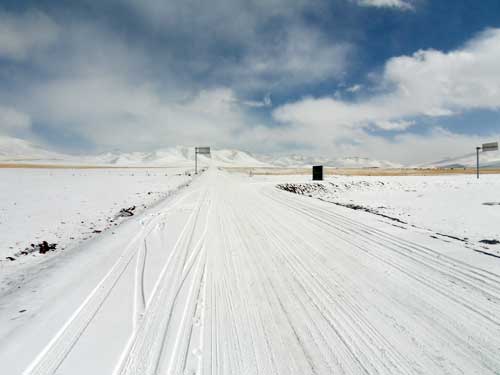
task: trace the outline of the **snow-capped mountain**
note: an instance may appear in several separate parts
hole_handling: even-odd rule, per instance
[[[46,150],[39,146],[25,140],[4,136],[0,136],[0,162],[15,162],[20,163],[27,162],[25,163],[41,160],[56,162],[65,159],[66,155]]]
[[[194,147],[184,146],[176,146],[148,152],[128,152],[112,151],[94,155],[71,155],[49,151],[29,141],[7,137],[0,137],[0,162],[7,163],[65,164],[72,165],[99,165],[122,166],[163,166],[192,167],[194,160]],[[200,165],[207,165],[211,164],[226,167],[268,167],[273,166],[291,168],[301,168],[313,165],[320,165],[343,168],[397,168],[402,166],[394,163],[366,158],[355,157],[332,158],[307,156],[299,154],[294,154],[278,156],[252,154],[244,151],[232,149],[212,149],[211,157],[199,154],[198,158]]]
[[[465,167],[472,168],[476,166],[476,153],[470,153],[457,157],[453,158],[449,158],[434,162],[421,165],[421,167],[440,168],[463,168]],[[500,151],[491,151],[487,152],[480,152],[479,156],[481,168],[500,168]]]
[[[269,156],[264,156],[263,159],[271,164],[282,167],[292,167],[296,168],[305,167],[309,167],[313,165],[322,165],[330,167],[347,168],[398,168],[402,165],[387,161],[370,159],[361,157],[350,157],[334,158],[322,157],[306,156],[299,154],[291,154],[289,155],[275,157]]]
[[[115,151],[92,155],[70,155],[48,151],[35,144],[25,140],[8,137],[0,137],[0,162],[7,163],[65,164],[72,165],[100,165],[123,166],[167,166],[192,167],[194,160],[194,147],[182,146],[177,146],[149,152],[125,152]],[[213,164],[219,166],[238,166],[248,167],[269,166],[266,162],[259,160],[245,151],[226,149],[212,149],[212,156],[199,155],[198,160],[201,165]]]

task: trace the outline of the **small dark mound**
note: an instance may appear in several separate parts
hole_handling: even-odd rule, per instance
[[[56,243],[52,243],[50,244],[46,241],[42,241],[42,242],[36,245],[32,244],[31,245],[33,249],[38,250],[38,251],[40,254],[44,254],[48,252],[49,251],[53,251],[55,250],[57,245]]]
[[[118,217],[129,217],[134,215],[134,212],[133,212],[136,208],[136,206],[131,206],[133,207],[126,208],[122,208],[119,212],[117,216]]]
[[[492,245],[500,244],[500,241],[499,241],[495,239],[490,240],[486,239],[485,239],[478,241],[481,243]]]

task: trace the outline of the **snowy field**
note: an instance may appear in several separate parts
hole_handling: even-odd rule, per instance
[[[185,173],[185,169],[170,168],[166,169],[0,169],[0,268],[3,277],[21,264],[39,261],[76,246],[114,228],[131,215],[135,215],[171,194],[191,180]],[[39,245],[44,241],[57,246],[44,254]],[[120,213],[122,209],[134,208],[133,210]],[[0,283],[0,292],[7,286]]]
[[[463,242],[465,246],[489,250],[494,254],[500,255],[500,175],[482,175],[479,180],[471,175],[421,176],[328,176],[323,183],[312,182],[309,177],[300,176],[274,177],[253,177],[260,180],[278,184],[281,188],[293,191],[296,187],[298,193],[378,215],[382,219],[404,227],[411,226],[430,231],[429,235],[438,240]]]
[[[497,202],[498,177],[488,177],[478,182],[460,176],[428,178],[333,178],[323,183],[321,191],[303,176],[252,176],[228,172],[213,167],[181,190],[89,241],[81,242],[78,251],[61,252],[35,268],[30,268],[24,281],[14,290],[0,297],[0,363],[5,374],[42,375],[62,374],[81,375],[197,374],[247,375],[470,374],[493,375],[500,374],[500,261],[490,249],[478,253],[471,233],[469,243],[443,236],[433,236],[441,221],[459,220],[453,200],[471,198],[469,213],[483,222],[484,232],[478,224],[469,231],[478,237],[495,237],[486,222],[497,220],[485,211],[499,206],[481,204]],[[331,203],[342,197],[342,204],[389,206],[384,216]],[[276,187],[281,183],[307,190],[306,194],[292,194]],[[419,226],[436,213],[440,214],[425,229]]]

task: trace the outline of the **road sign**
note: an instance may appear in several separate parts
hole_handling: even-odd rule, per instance
[[[195,147],[195,174],[197,174],[197,155],[200,154],[209,155],[211,154],[210,147]]]
[[[484,152],[490,151],[494,151],[498,150],[498,142],[489,142],[491,143],[486,143],[481,146],[483,147],[476,147],[476,151],[477,161],[476,165],[477,175],[478,180],[479,178],[479,150],[481,150]]]
[[[210,151],[210,147],[196,147],[196,149],[195,149],[197,154],[208,154],[212,153]]]
[[[488,151],[494,151],[498,150],[498,142],[492,142],[490,143],[486,143],[482,145],[482,150],[483,152]]]
[[[312,179],[315,180],[323,180],[323,166],[313,166],[312,169],[312,175],[313,173]]]

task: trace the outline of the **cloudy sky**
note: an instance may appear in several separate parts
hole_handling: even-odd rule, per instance
[[[175,145],[206,145],[236,148],[265,153],[299,153],[338,157],[355,155],[406,163],[422,162],[473,152],[476,145],[484,141],[500,140],[500,0],[286,0],[54,0],[22,1],[0,1],[0,134],[34,141],[60,151],[80,153],[110,150],[149,150]]]

